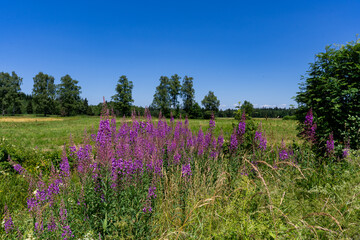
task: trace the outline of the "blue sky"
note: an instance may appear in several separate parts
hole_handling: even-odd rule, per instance
[[[182,76],[186,75],[194,77],[196,100],[199,104],[209,90],[214,91],[221,103],[222,108],[233,108],[238,101],[248,100],[256,106],[288,106],[295,103],[291,98],[296,95],[301,78],[307,71],[309,63],[314,61],[314,55],[324,50],[325,46],[336,43],[343,44],[356,39],[356,34],[360,33],[360,1],[193,1],[17,1],[1,1],[0,27],[0,71],[9,72],[14,71],[23,78],[22,91],[31,94],[34,76],[40,71],[54,76],[57,84],[66,73],[78,80],[82,90],[82,97],[88,99],[91,104],[96,104],[102,101],[103,95],[108,101],[115,92],[115,86],[120,75],[126,75],[134,83],[133,96],[135,105],[147,106],[151,104],[155,90],[161,75],[169,76],[176,73]]]

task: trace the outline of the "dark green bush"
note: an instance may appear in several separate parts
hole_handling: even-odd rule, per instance
[[[327,46],[325,52],[317,54],[315,62],[310,64],[310,68],[305,78],[305,82],[300,85],[300,91],[295,98],[299,105],[297,113],[297,117],[299,121],[303,122],[306,114],[311,107],[314,115],[314,120],[317,125],[316,135],[317,137],[317,144],[320,144],[319,149],[323,146],[331,133],[333,133],[335,144],[344,147],[346,141],[350,141],[350,147],[357,150],[360,146],[360,50],[360,41],[352,42],[342,46]]]

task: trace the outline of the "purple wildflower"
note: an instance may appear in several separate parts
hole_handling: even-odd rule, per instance
[[[55,231],[57,228],[57,226],[55,222],[54,216],[52,215],[50,219],[50,221],[47,226],[48,227],[48,231],[51,232]]]
[[[5,203],[4,211],[5,209],[5,214],[4,223],[5,221],[4,225],[6,234],[10,233],[10,230],[11,232],[14,228],[14,225],[12,219],[11,214],[9,213],[7,205]]]
[[[42,222],[38,223],[40,222],[36,222],[35,225],[35,231],[39,233],[42,233],[44,231],[43,224]]]
[[[180,163],[181,155],[182,154],[178,153],[174,155],[174,164],[176,165]]]
[[[148,198],[156,198],[157,196],[155,192],[156,188],[155,186],[150,186],[148,192]]]
[[[240,140],[240,143],[244,142],[243,141],[243,137],[245,133],[246,127],[246,120],[245,111],[243,111],[242,117],[240,123],[239,121],[238,130],[237,132]]]
[[[231,150],[233,151],[237,149],[238,145],[237,136],[236,138],[235,129],[234,132],[231,136],[230,141],[230,150]]]
[[[255,133],[255,137],[254,139],[257,144],[258,144],[258,148],[263,151],[265,151],[267,147],[267,142],[266,138],[261,131],[256,131]]]
[[[305,118],[304,127],[303,135],[309,142],[314,143],[316,139],[315,134],[315,133],[317,126],[315,122],[314,124],[313,118],[313,114],[312,109],[311,107],[307,114]]]
[[[287,160],[289,158],[289,154],[287,150],[286,151],[286,147],[284,141],[282,140],[281,144],[281,148],[279,154],[279,159],[282,160]]]
[[[182,168],[182,177],[183,177],[187,179],[192,175],[190,162],[189,164],[183,165]]]
[[[65,146],[63,151],[62,158],[62,162],[60,164],[60,175],[63,177],[69,177],[70,175],[70,168],[67,156],[66,155]]]
[[[343,158],[345,158],[349,156],[350,146],[349,141],[346,141],[345,146],[345,148],[343,150]]]
[[[26,170],[19,164],[17,164],[12,167],[14,167],[14,171],[15,170],[20,174],[24,174]]]
[[[327,153],[329,156],[333,154],[334,152],[334,143],[333,134],[332,132],[329,136],[329,140],[326,141],[326,149]]]
[[[224,136],[223,138],[222,132],[218,137],[217,143],[219,148],[221,149],[223,145],[224,141]]]
[[[75,237],[74,236],[71,230],[69,225],[67,225],[63,227],[63,232],[62,234],[63,240],[67,240],[71,237]]]

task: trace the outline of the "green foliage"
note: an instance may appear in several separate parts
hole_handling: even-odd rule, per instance
[[[220,102],[214,94],[214,92],[210,91],[209,92],[204,98],[201,102],[204,107],[206,111],[210,111],[217,112],[219,110]]]
[[[179,104],[178,99],[179,94],[180,96],[181,85],[180,81],[181,77],[176,74],[175,74],[170,78],[169,83],[169,92],[172,108],[175,109],[177,108]]]
[[[21,78],[14,72],[13,71],[11,75],[9,73],[1,72],[0,75],[0,101],[2,113],[3,116],[10,106],[13,110],[12,114],[13,113],[14,113],[15,108],[19,106],[19,99],[20,95],[19,95],[21,88],[20,90],[20,86],[22,83],[22,78]]]
[[[294,108],[281,108],[275,107],[273,108],[254,108],[254,110],[251,116],[255,118],[282,118],[286,116],[294,116],[296,109]]]
[[[169,78],[165,76],[161,76],[160,79],[160,83],[158,87],[156,87],[156,91],[154,95],[154,98],[152,103],[152,107],[156,108],[161,110],[162,114],[166,115],[164,116],[169,116],[170,112],[170,105],[169,84]]]
[[[253,104],[252,104],[248,101],[245,100],[243,104],[240,107],[241,102],[238,103],[238,106],[235,107],[238,109],[235,115],[235,119],[238,120],[240,120],[242,117],[243,112],[245,112],[246,119],[251,119],[252,113],[253,115],[254,109]]]
[[[284,116],[282,119],[285,120],[296,120],[296,116],[295,115],[291,116],[289,115]]]
[[[116,92],[117,92],[113,97],[112,95],[112,99],[114,102],[115,111],[116,111],[118,115],[122,115],[129,116],[131,113],[131,108],[132,104],[134,101],[132,97],[133,82],[128,80],[126,76],[122,75],[120,77],[116,86]]]
[[[190,109],[189,116],[191,118],[203,118],[203,112],[200,106],[197,102],[194,101],[193,104]]]
[[[66,75],[61,78],[61,82],[58,86],[58,90],[57,92],[58,96],[58,100],[60,104],[60,112],[62,116],[72,116],[78,114],[81,106],[80,91],[81,87],[79,86],[78,85],[78,81],[74,79],[73,79],[68,75]]]
[[[243,111],[245,111],[245,112],[248,116],[252,116],[254,109],[253,104],[248,101],[245,100],[243,104],[242,104],[240,109]]]
[[[32,94],[37,113],[43,113],[44,115],[45,116],[53,111],[55,106],[55,101],[56,87],[54,83],[54,77],[48,75],[41,72],[39,72],[33,79],[34,81],[33,90]]]
[[[195,103],[195,91],[193,87],[193,78],[191,77],[186,76],[183,78],[183,82],[181,88],[181,96],[183,100],[183,107],[184,111],[188,114],[192,112],[192,109]]]
[[[311,108],[313,109],[314,119],[317,124],[316,134],[318,138],[318,143],[320,144],[325,142],[332,131],[335,142],[343,146],[345,141],[349,140],[352,148],[357,150],[360,146],[360,80],[360,41],[356,42],[352,42],[342,46],[327,46],[325,52],[317,54],[315,62],[310,64],[310,68],[305,78],[305,82],[300,85],[300,91],[295,98],[299,105],[297,115],[299,120],[303,123],[306,112]]]

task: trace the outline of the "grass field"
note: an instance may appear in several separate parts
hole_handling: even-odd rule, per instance
[[[68,117],[37,117],[33,115],[22,115],[24,116],[6,117],[0,117],[0,137],[4,138],[16,146],[27,148],[36,148],[44,150],[57,150],[61,149],[63,145],[69,143],[70,134],[75,144],[81,143],[85,128],[89,132],[93,132],[97,130],[100,121],[99,117],[84,116]],[[296,121],[290,120],[284,121],[281,119],[254,119],[255,126],[261,123],[270,144],[279,144],[283,140],[287,145],[293,141],[299,142],[300,141],[297,137],[296,125]],[[233,130],[233,126],[237,124],[237,121],[231,118],[217,118],[216,123],[215,134],[218,135],[222,130],[225,137],[228,138],[231,134]],[[190,119],[189,122],[190,129],[193,131],[198,131],[200,127],[205,131],[208,128],[209,120],[199,119]],[[123,121],[123,119],[118,117],[117,122]],[[132,121],[129,117],[126,121]]]

